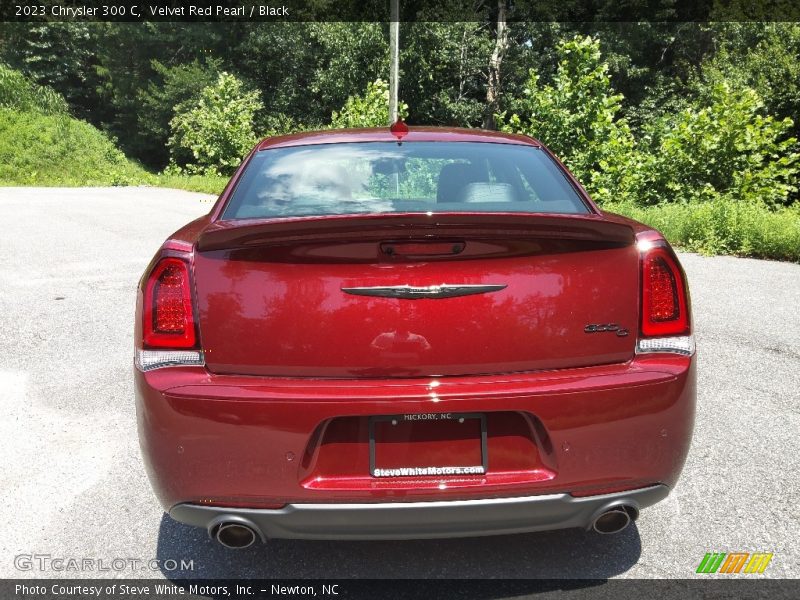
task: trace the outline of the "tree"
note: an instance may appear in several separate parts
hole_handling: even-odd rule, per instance
[[[285,23],[265,22],[248,24],[238,45],[233,52],[237,59],[228,68],[235,68],[237,75],[250,82],[262,92],[264,109],[260,119],[279,114],[309,122],[321,122],[329,117],[330,111],[339,106],[341,102],[326,107],[321,105],[318,95],[311,92],[314,80],[314,70],[319,61],[318,44],[312,33],[312,24],[300,22]]]
[[[400,93],[409,105],[409,122],[417,124],[436,124],[462,126],[481,126],[486,94],[486,70],[492,46],[492,41],[487,24],[479,21],[456,22],[440,21],[426,21],[401,24],[401,66]]]
[[[186,105],[195,103],[204,89],[217,81],[221,68],[221,62],[212,58],[203,62],[196,60],[189,63],[169,67],[156,60],[152,61],[152,67],[158,78],[150,81],[147,86],[138,92],[138,98],[141,109],[138,114],[139,131],[144,144],[148,145],[149,164],[160,166],[166,164],[170,158],[167,143],[171,133],[170,122],[175,115],[183,111]]]
[[[719,51],[698,69],[696,75],[689,83],[691,93],[708,100],[716,86],[723,84],[738,89],[748,87],[755,90],[763,102],[765,112],[781,117],[789,117],[794,120],[793,135],[800,136],[800,50],[800,23],[721,23],[715,25],[719,46]]]
[[[374,127],[385,127],[389,117],[389,84],[381,79],[377,79],[367,85],[366,93],[362,96],[352,96],[348,98],[342,109],[338,112],[334,111],[331,117],[331,126],[337,128]],[[398,115],[402,118],[407,117],[408,107],[404,102],[398,101]]]
[[[371,82],[379,78],[388,79],[389,69],[388,26],[381,23],[359,23],[317,22],[310,25],[311,34],[317,46],[317,50],[310,89],[316,100],[322,107],[326,107],[328,112],[342,106],[355,90],[364,89]]]
[[[641,203],[686,202],[725,199],[737,202],[764,203],[774,206],[785,203],[791,194],[797,192],[797,176],[800,169],[800,156],[797,152],[797,140],[789,136],[793,123],[790,118],[779,119],[762,114],[764,105],[757,92],[749,88],[736,89],[721,82],[709,90],[707,98],[701,98],[677,114],[665,116],[646,128],[642,141],[649,148],[641,171],[644,175],[635,198]]]
[[[494,114],[498,111],[501,88],[501,66],[508,47],[508,31],[506,21],[506,0],[498,0],[497,4],[496,37],[488,68],[488,78],[486,94],[486,105],[484,113],[483,128],[488,129],[495,129],[495,124]]]
[[[99,99],[103,109],[93,118],[100,118],[103,127],[116,136],[125,151],[156,167],[164,166],[154,160],[153,144],[147,133],[140,129],[140,114],[146,111],[140,101],[139,92],[147,88],[150,82],[162,79],[154,69],[155,64],[173,66],[190,63],[196,60],[203,62],[211,56],[220,59],[224,68],[234,47],[229,40],[239,39],[242,23],[196,22],[189,24],[177,22],[115,23],[104,22],[90,24],[100,29],[96,49]],[[163,150],[157,155],[163,158]]]
[[[91,118],[94,111],[98,109],[99,98],[96,92],[97,82],[95,50],[99,41],[97,27],[92,24],[76,22],[33,22],[29,23],[3,23],[0,59],[38,83],[51,87],[66,99],[74,113],[82,118]]]
[[[540,85],[540,76],[532,69],[522,98],[509,102],[511,116],[504,113],[496,115],[502,131],[527,134],[540,139],[555,152],[586,187],[602,201],[622,184],[619,179],[624,173],[622,165],[633,149],[633,139],[625,121],[616,119],[621,110],[622,96],[613,91],[607,65],[601,59],[599,42],[589,37],[577,37],[559,43],[557,47],[559,62],[552,84]]]
[[[189,173],[231,174],[257,140],[253,126],[255,113],[263,107],[258,92],[245,90],[243,83],[233,75],[223,72],[218,77],[216,83],[203,89],[197,102],[192,105],[184,105],[172,120],[170,124],[173,133],[169,140],[170,149],[175,164],[184,166]],[[187,150],[191,157],[185,159]]]

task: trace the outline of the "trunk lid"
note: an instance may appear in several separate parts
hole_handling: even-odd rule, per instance
[[[201,335],[208,368],[213,372],[292,377],[408,377],[483,374],[577,367],[626,361],[633,357],[638,316],[638,257],[631,228],[596,215],[583,216],[483,214],[385,215],[220,222],[209,225],[199,237],[193,262]]]

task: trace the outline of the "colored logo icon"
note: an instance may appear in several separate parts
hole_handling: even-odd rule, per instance
[[[751,574],[764,572],[772,559],[774,553],[749,553],[736,552],[732,553],[706,553],[696,570],[697,573],[702,573],[709,574],[714,573],[735,574],[742,573]]]

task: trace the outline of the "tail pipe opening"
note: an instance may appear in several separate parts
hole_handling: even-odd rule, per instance
[[[592,522],[591,526],[593,530],[601,534],[612,534],[620,532],[626,528],[630,523],[638,518],[638,509],[630,505],[621,505],[612,507],[600,513]]]
[[[245,519],[237,517],[224,517],[224,516],[213,521],[208,528],[209,536],[225,547],[231,549],[242,549],[247,548],[255,544],[259,540],[264,541],[264,537],[254,524]]]

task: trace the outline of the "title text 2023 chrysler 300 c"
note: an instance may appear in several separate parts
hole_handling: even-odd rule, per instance
[[[484,535],[578,527],[609,533],[623,529],[643,508],[662,500],[676,483],[690,444],[695,408],[695,364],[689,297],[682,267],[661,234],[639,223],[599,210],[572,176],[543,145],[528,137],[480,131],[420,128],[327,131],[266,139],[246,158],[211,211],[173,234],[157,252],[139,285],[135,329],[135,375],[139,436],[149,476],[160,502],[174,520],[202,527],[227,547],[243,547],[268,538],[373,539]]]

